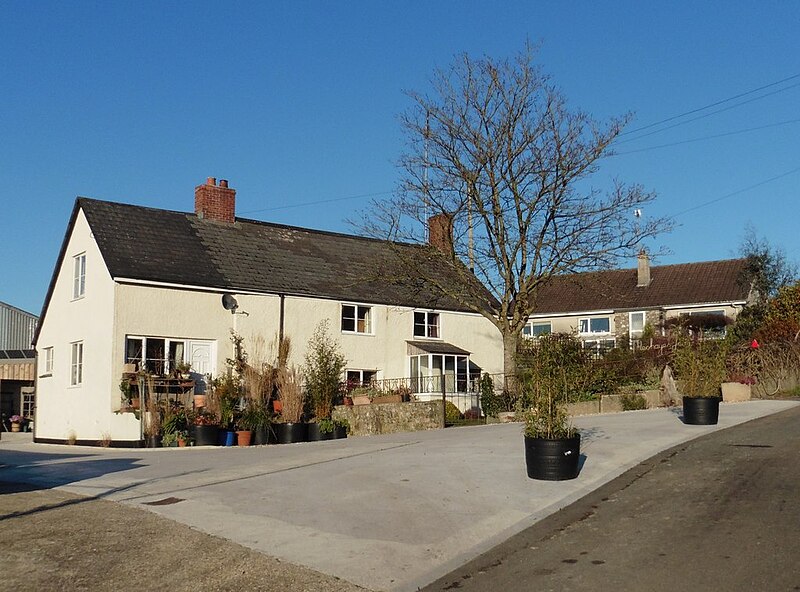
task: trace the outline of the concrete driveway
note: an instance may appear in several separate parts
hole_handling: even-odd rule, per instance
[[[93,449],[0,441],[0,480],[32,483],[147,508],[161,515],[268,554],[336,576],[374,590],[416,590],[605,483],[650,456],[692,438],[798,405],[789,401],[754,401],[722,405],[718,426],[686,426],[679,420],[679,410],[663,409],[581,417],[574,422],[582,430],[584,463],[578,479],[566,482],[537,482],[526,478],[520,424],[484,426],[269,447],[135,450]],[[166,505],[140,506],[158,500]]]

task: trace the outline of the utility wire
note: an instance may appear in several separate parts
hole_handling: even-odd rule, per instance
[[[676,218],[685,214],[743,193],[798,172],[800,172],[800,166],[791,170],[759,182],[749,186],[732,192],[711,200],[701,203],[672,215],[670,218]]]
[[[749,103],[760,100],[769,96],[783,92],[791,89],[800,86],[799,82],[784,88],[779,89],[763,95],[708,113],[683,121],[643,134],[639,136],[618,141],[617,144],[621,144],[631,142],[680,126],[720,113],[724,112]]]
[[[794,119],[766,125],[738,130],[729,132],[689,139],[670,143],[658,145],[621,152],[617,152],[609,156],[619,156],[642,152],[696,142],[724,137],[786,125],[796,123],[800,123],[800,119]]]
[[[744,92],[689,111],[676,115],[667,118],[638,128],[621,133],[620,135],[628,135],[654,127],[680,118],[689,115],[720,105],[725,103],[783,83],[795,79],[800,78],[800,74],[796,74],[749,91]]]

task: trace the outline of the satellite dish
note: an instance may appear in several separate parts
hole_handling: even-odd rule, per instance
[[[222,305],[225,310],[235,311],[238,306],[237,300],[234,297],[234,296],[228,293],[222,294]]]

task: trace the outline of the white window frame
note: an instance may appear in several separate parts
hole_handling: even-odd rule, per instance
[[[149,359],[154,362],[162,364],[162,374],[166,375],[174,370],[170,361],[170,357],[171,345],[177,343],[183,344],[182,361],[191,363],[191,345],[195,343],[210,344],[211,348],[211,357],[210,364],[213,370],[216,366],[216,341],[207,339],[182,338],[151,335],[126,334],[124,338],[123,353],[123,363],[137,363],[140,370],[147,367],[148,358],[146,357],[147,351],[147,340],[160,340],[164,342],[164,357]],[[139,358],[129,357],[127,352],[128,340],[141,340],[142,346]]]
[[[432,339],[442,339],[441,314],[435,311],[424,311],[418,310],[413,312],[413,320],[412,333],[415,338]],[[417,327],[420,325],[417,322],[417,314],[424,314],[424,335],[417,334]],[[435,327],[435,335],[432,335],[431,327]],[[435,316],[435,322],[431,323],[431,316]]]
[[[596,337],[598,338],[588,339],[582,342],[584,349],[594,349],[599,352],[603,352],[616,347],[616,338],[612,337]],[[600,345],[604,342],[610,342],[610,347],[603,347]]]
[[[552,332],[552,321],[537,321],[529,320],[523,329],[522,334],[524,336],[527,338],[537,338],[542,335],[551,334]],[[538,326],[541,327],[546,325],[548,327],[547,331],[538,334],[534,332],[534,328]]]
[[[70,387],[76,387],[83,385],[84,341],[77,341],[75,342],[71,342],[70,373]]]
[[[350,375],[354,373],[358,373],[358,379],[356,379],[357,384],[356,387],[366,386],[370,384],[373,380],[378,381],[378,373],[377,369],[369,369],[347,368],[345,371],[345,382],[349,388],[351,380]],[[371,374],[373,377],[365,382],[365,373]]]
[[[608,316],[598,316],[594,317],[580,317],[578,324],[578,330],[580,335],[608,335],[612,333],[611,328],[611,318]],[[608,330],[597,331],[593,331],[591,327],[592,326],[592,322],[597,320],[606,320],[608,323]],[[583,331],[581,326],[584,322],[585,320],[588,331]]]
[[[53,371],[53,346],[49,347],[43,348],[44,358],[44,370],[41,376],[45,377],[47,376],[51,376]]]
[[[342,303],[340,307],[340,326],[341,332],[347,334],[370,335],[374,335],[374,328],[373,307],[368,305],[363,305],[352,303]],[[345,307],[352,307],[355,316],[347,318],[353,320],[354,330],[344,329],[344,321]],[[359,311],[365,311],[365,330],[359,330]]]
[[[629,337],[632,339],[639,339],[644,331],[644,328],[647,323],[647,316],[645,311],[635,311],[627,313],[629,314],[628,324],[629,330]],[[642,326],[641,330],[634,332],[633,327],[633,319],[634,315],[642,315]]]
[[[85,295],[86,255],[87,253],[83,252],[73,257],[73,300],[82,299]]]

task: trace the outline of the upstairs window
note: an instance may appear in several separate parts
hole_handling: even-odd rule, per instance
[[[71,363],[70,386],[78,386],[82,384],[83,351],[83,342],[75,342],[71,344]]]
[[[83,298],[85,291],[86,254],[82,253],[73,258],[73,299]]]
[[[53,371],[53,347],[44,348],[44,375],[51,375]]]
[[[579,320],[579,334],[610,333],[610,319],[607,317],[599,317],[595,318],[583,318]]]
[[[523,329],[522,335],[528,337],[538,337],[552,333],[552,325],[550,321],[540,322],[529,321]]]
[[[413,333],[415,337],[438,338],[440,337],[440,330],[439,323],[440,317],[439,313],[431,312],[414,312],[414,324]]]
[[[342,305],[341,310],[341,331],[346,332],[368,334],[372,333],[371,313],[372,308],[368,306],[352,305]]]

